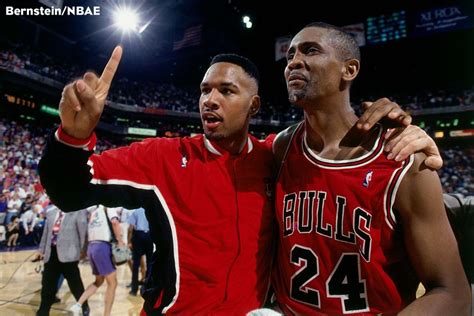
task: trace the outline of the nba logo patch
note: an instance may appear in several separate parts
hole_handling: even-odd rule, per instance
[[[370,182],[372,178],[373,172],[374,171],[368,171],[366,175],[362,185],[366,188],[368,188]]]
[[[186,168],[188,161],[186,157],[187,156],[182,156],[181,162],[181,166],[182,168]]]

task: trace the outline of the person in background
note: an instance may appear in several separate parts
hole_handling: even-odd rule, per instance
[[[56,295],[58,291],[58,283],[62,275],[66,279],[70,289],[77,302],[84,291],[84,287],[78,266],[81,256],[85,254],[87,229],[87,210],[85,209],[70,213],[65,213],[53,206],[49,208],[37,256],[38,259],[42,258],[44,262],[44,269],[42,277],[41,300],[40,306],[36,314],[38,316],[44,316],[48,315],[52,304],[56,302]],[[83,316],[89,315],[90,311],[88,304],[85,301],[81,308],[81,312]]]
[[[20,230],[20,235],[22,235],[22,245],[37,245],[40,239],[41,230],[40,225],[36,225],[39,223],[40,219],[38,215],[41,210],[42,212],[42,207],[37,204],[35,205],[31,205],[31,207],[23,213],[21,215],[20,219],[21,223]]]
[[[128,237],[129,241],[129,247],[132,251],[133,270],[132,271],[132,281],[130,293],[131,295],[136,296],[137,294],[139,282],[138,278],[139,270],[143,255],[146,257],[146,261],[147,271],[149,271],[153,252],[153,243],[150,232],[149,224],[145,215],[145,209],[140,208],[133,210],[133,211],[128,219],[128,223],[130,224]]]
[[[6,235],[7,243],[7,247],[16,247],[19,236],[20,230],[20,221],[16,215],[13,215],[9,224],[7,224]]]
[[[122,241],[119,219],[116,209],[108,209],[101,205],[89,208],[90,214],[88,228],[88,239],[89,243],[87,252],[95,279],[93,283],[89,285],[76,303],[69,309],[76,315],[80,314],[86,301],[90,298],[105,281],[107,285],[104,297],[104,307],[103,316],[110,316],[115,295],[117,285],[116,268],[112,260],[112,253],[111,246],[112,234],[114,234],[120,248],[126,245]],[[113,232],[109,228],[108,221],[110,220]]]

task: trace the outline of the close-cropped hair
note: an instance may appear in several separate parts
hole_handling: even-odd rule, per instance
[[[258,69],[254,63],[249,59],[243,56],[235,54],[219,54],[215,56],[211,61],[210,66],[216,63],[222,62],[226,62],[234,64],[239,66],[251,77],[255,79],[258,87],[260,78]]]
[[[341,28],[324,22],[314,22],[305,26],[305,28],[314,27],[322,28],[331,31],[331,39],[334,45],[338,49],[340,56],[343,60],[354,59],[361,60],[360,50],[358,45],[354,38],[351,35]]]

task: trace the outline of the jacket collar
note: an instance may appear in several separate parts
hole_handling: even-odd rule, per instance
[[[211,141],[207,139],[205,135],[203,136],[204,144],[205,148],[210,152],[216,155],[222,156],[223,154],[221,149],[218,149],[219,147]],[[250,153],[253,149],[253,143],[250,137],[248,137],[245,145],[241,153]]]

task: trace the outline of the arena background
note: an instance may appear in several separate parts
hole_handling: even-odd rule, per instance
[[[352,103],[358,111],[361,101],[387,96],[412,113],[415,122],[434,138],[441,150],[446,165],[439,172],[444,190],[464,197],[473,196],[474,76],[474,2],[465,0],[441,1],[293,1],[288,2],[237,0],[165,0],[161,1],[37,0],[2,0],[0,18],[2,28],[0,35],[0,168],[1,203],[9,202],[7,191],[14,191],[16,186],[32,189],[37,182],[36,166],[42,151],[45,137],[59,122],[57,107],[64,84],[80,76],[87,70],[101,71],[115,45],[122,43],[124,55],[113,83],[105,111],[98,128],[100,140],[97,151],[151,136],[173,137],[191,135],[202,132],[198,110],[199,84],[212,56],[218,53],[233,52],[245,55],[255,61],[261,72],[262,109],[251,125],[251,132],[260,137],[279,130],[301,119],[301,112],[288,104],[283,76],[288,38],[309,22],[322,21],[347,28],[361,42],[362,70],[352,89]],[[56,7],[79,6],[85,8],[100,7],[100,15],[38,16],[14,16],[6,14],[6,8],[48,8],[48,4]],[[27,279],[8,279],[15,269],[28,256],[4,258],[0,288],[8,281],[15,289]],[[140,20],[129,32],[119,28],[114,17],[116,10],[126,8],[134,9]],[[30,315],[39,296],[24,296],[29,307],[17,313]],[[0,298],[0,313],[5,306],[12,306],[16,293]],[[139,309],[140,301],[132,301],[130,309],[134,313]]]

